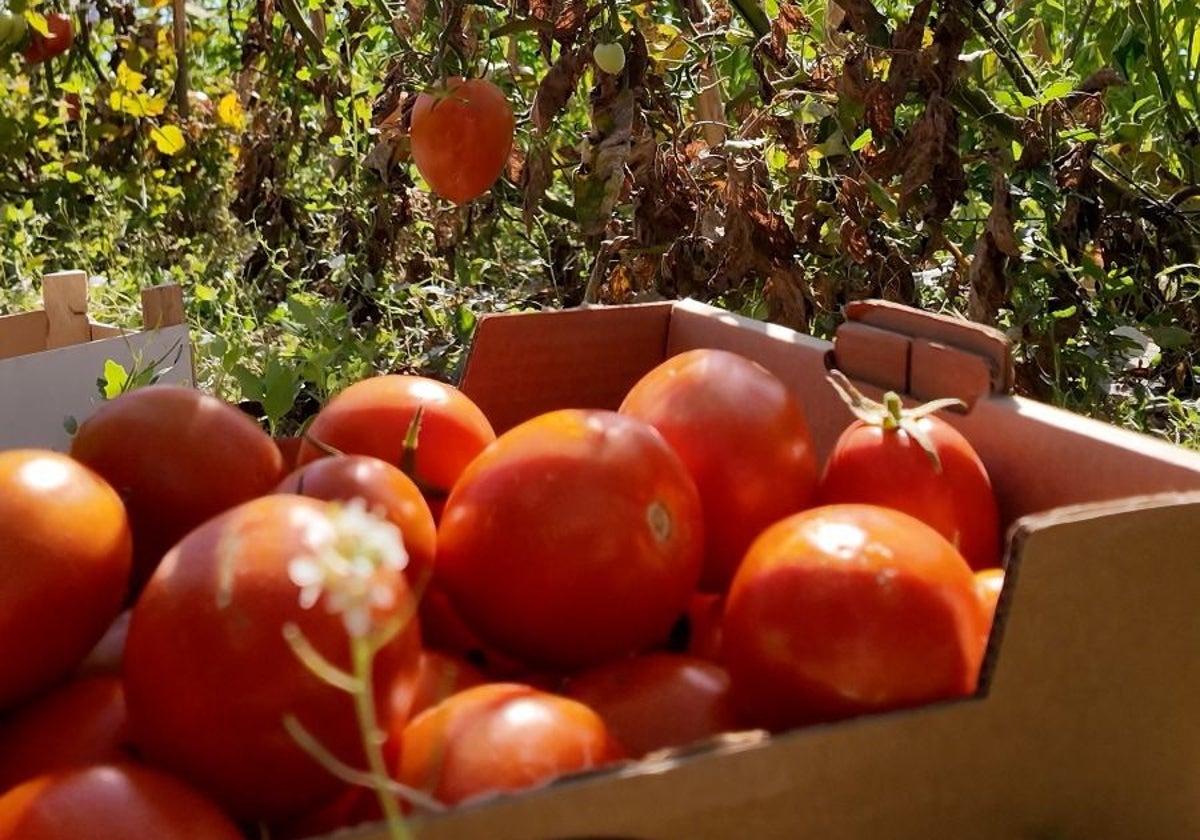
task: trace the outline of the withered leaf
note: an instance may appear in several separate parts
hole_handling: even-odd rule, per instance
[[[870,255],[870,244],[867,232],[863,226],[851,219],[845,218],[840,227],[840,236],[842,249],[853,262],[860,265],[866,264]]]
[[[560,113],[570,99],[585,71],[587,64],[586,53],[581,49],[576,50],[564,50],[542,80],[534,97],[531,110],[531,120],[536,130],[544,134],[551,126],[555,117]]]
[[[1008,258],[998,247],[990,232],[986,232],[976,241],[968,272],[968,291],[967,314],[970,319],[982,324],[995,324],[999,310],[1003,307],[1008,296],[1006,273]]]
[[[1015,236],[1012,212],[1012,199],[1008,182],[1003,172],[998,169],[993,172],[993,192],[992,205],[987,221],[987,229],[997,249],[1004,254],[1011,257],[1020,257],[1021,252]]]
[[[581,142],[581,160],[574,179],[576,219],[584,236],[596,235],[603,232],[619,200],[625,180],[625,169],[632,143],[632,130],[635,107],[634,94],[628,87],[611,92],[605,91],[592,98],[592,130]]]
[[[809,321],[809,308],[806,296],[807,286],[802,267],[793,262],[785,264],[772,265],[765,282],[763,292],[767,307],[767,314],[770,321],[799,330],[807,329]]]
[[[917,205],[921,188],[929,186],[930,196],[923,209],[923,214],[927,217],[939,220],[945,219],[965,191],[966,181],[958,148],[959,132],[956,112],[944,98],[937,94],[932,94],[927,101],[924,113],[910,129],[904,139],[902,171],[898,205],[901,214]]]
[[[531,228],[535,216],[539,213],[541,202],[551,181],[552,160],[549,148],[543,143],[535,141],[530,148],[521,171],[521,178],[520,182],[523,195],[523,218],[527,231]]]

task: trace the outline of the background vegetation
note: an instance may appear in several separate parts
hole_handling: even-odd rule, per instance
[[[108,320],[134,324],[138,288],[171,280],[184,286],[205,388],[249,404],[277,431],[289,431],[334,389],[373,370],[415,370],[452,377],[480,312],[691,296],[827,336],[847,299],[880,296],[999,325],[1017,341],[1021,392],[1191,445],[1200,445],[1196,356],[1200,285],[1200,120],[1200,9],[1193,0],[918,0],[646,0],[92,0],[81,6],[8,0],[8,11],[37,22],[52,10],[71,13],[78,33],[69,54],[31,67],[11,48],[0,60],[0,313],[35,306],[42,271],[83,267],[95,276],[94,307]],[[489,195],[461,208],[431,197],[407,159],[406,126],[414,95],[449,74],[487,75],[510,95],[519,129],[508,170]],[[619,77],[597,72],[592,45],[616,39],[629,57]]]

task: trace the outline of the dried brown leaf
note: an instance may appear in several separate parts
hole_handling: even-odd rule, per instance
[[[586,53],[581,49],[563,52],[542,80],[534,97],[531,110],[531,120],[536,130],[543,134],[548,131],[557,115],[569,101],[585,71],[587,64]]]
[[[521,171],[520,183],[523,195],[523,219],[527,230],[531,229],[533,221],[540,211],[541,202],[551,182],[552,170],[551,150],[543,144],[535,142],[531,147]]]
[[[1021,251],[1016,239],[1012,214],[1012,199],[1008,182],[1003,172],[997,169],[993,175],[993,194],[992,203],[987,222],[987,231],[990,235],[995,246],[1001,253],[1014,258],[1020,257]]]
[[[619,200],[625,180],[625,168],[632,144],[632,131],[635,106],[634,93],[628,87],[613,91],[603,91],[592,99],[592,130],[581,142],[580,163],[574,181],[576,219],[584,236],[598,235],[604,231]]]
[[[809,325],[809,307],[807,297],[808,290],[803,269],[794,263],[772,266],[765,283],[763,292],[767,307],[767,316],[770,321],[799,330],[805,330]]]
[[[1102,67],[1089,75],[1080,85],[1078,89],[1079,93],[1104,93],[1109,87],[1125,85],[1125,81],[1117,71],[1110,67]]]
[[[995,324],[1000,309],[1005,305],[1009,293],[1006,275],[1008,258],[997,246],[989,231],[976,241],[968,272],[968,290],[967,313],[969,318],[978,323]]]

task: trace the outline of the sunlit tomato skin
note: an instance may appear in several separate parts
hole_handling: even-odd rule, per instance
[[[810,509],[769,527],[751,547],[730,589],[723,624],[723,653],[730,672],[735,700],[748,724],[775,730],[969,695],[976,689],[987,623],[976,594],[972,572],[954,547],[928,526],[899,511],[868,505],[838,505]]]
[[[289,563],[332,546],[338,533],[329,503],[292,495],[264,495],[220,515],[191,532],[164,558],[134,607],[125,650],[124,675],[130,729],[136,745],[149,762],[175,773],[214,799],[239,820],[279,822],[321,805],[339,793],[344,783],[319,764],[285,731],[284,718],[290,714],[333,754],[356,768],[365,765],[352,697],[310,672],[285,637],[285,627],[294,626],[315,650],[341,670],[351,671],[349,634],[340,614],[330,613],[327,588],[308,609],[301,602],[301,589],[289,577]],[[396,680],[415,677],[420,642],[417,622],[411,622],[376,655],[373,677],[378,708],[386,714],[389,688]],[[392,595],[396,615],[415,611],[403,573],[382,571],[375,584]]]
[[[0,452],[0,712],[49,688],[79,665],[120,611],[131,568],[132,537],[125,507],[115,490],[96,473],[61,453],[25,449]]]
[[[393,685],[389,698],[392,721],[407,721],[452,695],[467,688],[483,684],[488,681],[483,672],[465,660],[455,656],[431,650],[422,650],[415,679],[401,680]]]
[[[917,440],[902,429],[886,429],[856,420],[841,434],[824,467],[816,499],[820,504],[865,503],[887,506],[909,514],[929,524],[958,548],[973,570],[998,566],[1001,541],[998,510],[990,478],[979,456],[966,438],[948,423],[933,415],[913,421],[932,443],[938,459],[937,467]]]
[[[214,396],[183,386],[156,384],[126,392],[105,403],[80,426],[70,445],[70,455],[98,472],[119,492],[127,507],[134,538],[134,567],[131,591],[136,593],[169,548],[198,524],[245,501],[269,492],[283,477],[283,458],[271,438],[249,416]]]
[[[737,727],[737,719],[731,697],[730,678],[725,669],[711,662],[688,656],[668,653],[650,653],[611,661],[585,670],[567,681],[565,694],[583,703],[598,713],[613,736],[631,758],[639,758],[655,750],[683,746]]]
[[[629,391],[618,410],[652,424],[677,452],[697,484],[703,506],[706,546],[701,588],[715,593],[726,590],[749,544],[767,526],[810,505],[816,486],[818,469],[804,409],[779,378],[757,363],[726,350],[704,348],[688,351],[669,358],[640,379]]]
[[[129,759],[125,706],[121,680],[114,676],[97,676],[72,680],[49,694],[27,703],[0,722],[0,792],[31,778],[58,769]]]
[[[987,619],[988,634],[994,621],[1004,584],[1005,576],[1004,570],[1000,568],[980,569],[974,573],[975,588]]]
[[[245,840],[241,830],[213,803],[168,774],[146,767],[126,763],[92,765],[39,776],[27,781],[0,796],[0,840],[173,840]]]
[[[412,158],[419,172],[435,193],[457,204],[466,203],[489,190],[503,171],[511,150],[515,125],[512,108],[504,93],[491,81],[480,78],[466,80],[456,77],[447,80],[442,89],[420,94],[417,98],[411,115],[410,142]]]
[[[414,718],[402,732],[402,753],[395,777],[402,783],[426,792],[446,805],[455,805],[488,793],[524,790],[545,784],[567,773],[598,767],[623,758],[619,747],[611,737],[599,715],[579,702],[519,684],[493,683],[460,691]]]
[[[413,588],[422,589],[432,577],[436,540],[436,526],[427,502],[416,484],[398,467],[372,456],[356,455],[340,455],[309,462],[290,473],[276,488],[276,492],[291,493],[328,501],[347,502],[353,499],[363,499],[368,508],[381,514],[400,529],[408,556],[405,572]]]
[[[55,57],[69,50],[74,40],[73,24],[69,15],[62,13],[50,13],[45,16],[48,34],[44,35],[29,28],[29,42],[21,54],[30,65],[38,64]]]
[[[612,411],[566,409],[542,415],[512,428],[473,461],[449,495],[438,537],[437,580],[467,624],[499,649],[535,668],[579,668],[654,645],[665,639],[695,587],[702,559],[703,537],[699,495],[681,461],[652,426]]]
[[[481,409],[457,388],[434,379],[409,374],[386,374],[368,378],[352,384],[336,394],[318,413],[310,425],[297,457],[297,464],[302,465],[326,456],[311,440],[316,440],[342,453],[370,455],[404,468],[422,489],[437,520],[446,494],[470,461],[495,439],[495,433]],[[405,464],[405,438],[419,408],[422,413],[415,454],[411,465]]]

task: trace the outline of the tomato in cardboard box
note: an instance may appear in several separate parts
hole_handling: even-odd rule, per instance
[[[1189,548],[1200,545],[1200,454],[1012,395],[1010,351],[999,332],[877,301],[852,304],[833,344],[688,301],[490,316],[480,322],[460,387],[485,410],[498,432],[543,411],[567,406],[613,408],[638,378],[667,356],[701,346],[741,352],[779,375],[804,403],[818,455],[823,458],[852,417],[826,381],[827,363],[834,363],[870,394],[892,389],[917,401],[948,395],[965,400],[969,412],[944,415],[976,446],[992,477],[1007,531],[1007,577],[976,697],[767,736],[758,732],[732,733],[664,758],[562,780],[543,789],[492,800],[417,822],[420,840],[542,840],[606,836],[644,840],[752,838],[758,840],[971,837],[979,840],[1049,835],[1077,838],[1185,837],[1200,830],[1200,553]],[[380,825],[352,835],[360,840],[384,840]]]

